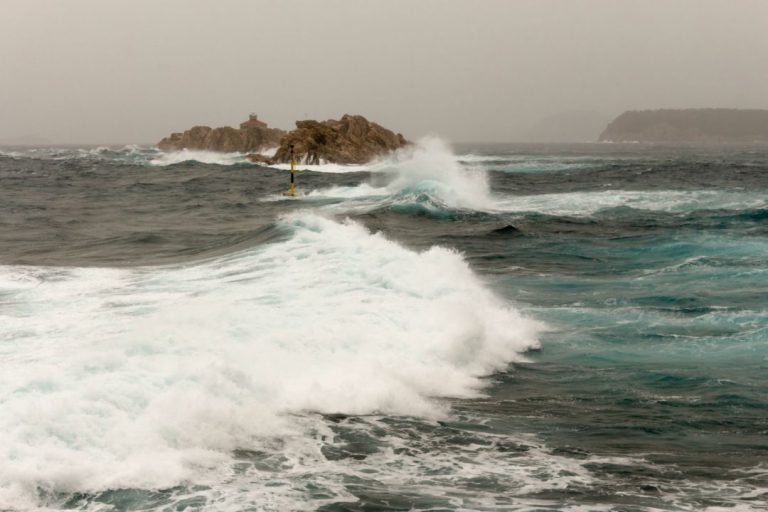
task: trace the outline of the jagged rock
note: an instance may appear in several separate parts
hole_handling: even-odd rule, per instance
[[[324,162],[347,164],[361,164],[408,144],[401,134],[392,132],[358,115],[345,115],[339,120],[329,120],[321,122],[310,120],[297,121],[295,130],[288,133],[278,129],[253,126],[238,129],[230,127],[212,128],[205,126],[196,126],[184,132],[174,133],[160,141],[157,146],[161,150],[168,151],[186,149],[249,153],[248,158],[252,161],[265,164],[290,161],[292,145],[296,161],[308,164]],[[257,154],[261,150],[280,145],[273,159]]]
[[[226,152],[253,152],[278,145],[285,134],[283,130],[271,128],[250,127],[242,129],[227,127],[213,128],[206,126],[197,126],[180,133],[174,133],[160,141],[157,145],[158,149],[165,151],[169,151],[185,149],[204,150]]]
[[[324,162],[346,164],[361,164],[404,146],[408,143],[401,134],[393,132],[367,120],[364,116],[346,114],[339,120],[329,120],[321,122],[310,120],[296,121],[296,129],[284,136],[272,161],[284,163],[290,161],[290,151],[293,146],[295,160],[309,165]]]
[[[628,142],[675,143],[768,143],[768,110],[748,109],[695,109],[663,110],[629,111],[625,112],[611,122],[600,136],[599,141]]]

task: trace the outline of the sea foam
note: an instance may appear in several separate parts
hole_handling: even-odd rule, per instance
[[[522,352],[536,345],[540,325],[490,293],[458,253],[437,246],[425,252],[413,252],[352,222],[338,222],[310,213],[296,213],[278,221],[289,237],[284,241],[192,265],[141,269],[85,269],[0,267],[0,284],[4,298],[0,387],[0,507],[39,503],[40,495],[121,488],[165,488],[184,482],[206,483],[226,478],[233,449],[258,449],[277,439],[287,440],[306,435],[305,412],[411,415],[437,419],[446,411],[436,397],[472,397],[481,392],[485,376],[523,358]]]
[[[183,162],[194,161],[207,164],[226,165],[242,164],[251,162],[241,153],[227,153],[211,151],[183,149],[179,151],[163,152],[158,152],[149,162],[150,165],[157,166],[165,166],[178,164]]]
[[[338,186],[312,191],[304,197],[308,199],[353,199],[357,202],[343,204],[345,210],[378,208],[383,206],[410,203],[433,203],[439,208],[486,209],[493,203],[486,172],[480,168],[461,162],[444,141],[436,137],[426,137],[411,145],[367,165],[365,169],[372,172],[370,182],[348,187]]]
[[[495,202],[493,207],[499,211],[510,212],[534,212],[552,215],[590,216],[602,210],[613,208],[626,207],[641,210],[681,213],[713,209],[732,210],[759,209],[768,207],[764,194],[747,191],[707,190],[663,190],[659,191],[607,190],[605,191],[585,191],[551,194],[508,196]]]

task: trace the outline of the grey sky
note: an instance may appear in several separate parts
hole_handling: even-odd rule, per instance
[[[514,141],[547,138],[547,131],[565,118],[577,126],[583,118],[587,134],[587,118],[607,121],[625,109],[695,107],[768,108],[768,1],[647,0],[641,1],[590,0],[532,1],[456,0],[209,0],[0,0],[0,139],[33,133],[63,143],[155,142],[164,135],[199,124],[234,126],[254,110],[271,125],[287,129],[299,118],[336,118],[345,113],[360,113],[413,139],[432,132],[453,141]]]

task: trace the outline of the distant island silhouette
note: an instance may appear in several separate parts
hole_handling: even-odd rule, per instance
[[[609,124],[599,137],[599,141],[614,142],[683,143],[722,144],[737,143],[768,143],[768,110],[750,109],[707,108],[705,109],[666,109],[637,111],[633,110],[624,112]]]

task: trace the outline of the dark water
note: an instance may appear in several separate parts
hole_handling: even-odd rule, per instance
[[[768,150],[760,147],[684,148],[601,145],[555,146],[459,146],[451,153],[433,140],[407,159],[339,173],[303,171],[298,176],[302,198],[283,198],[286,170],[256,167],[231,156],[216,163],[165,157],[148,148],[5,149],[0,156],[0,429],[0,509],[179,510],[768,510]],[[192,155],[210,162],[216,155]]]

